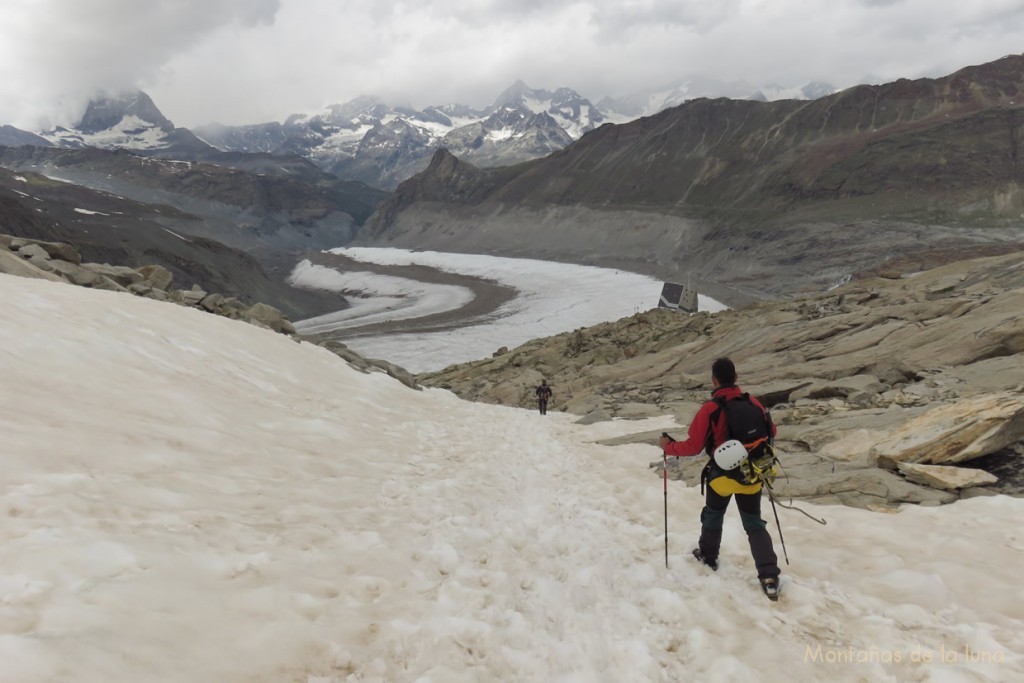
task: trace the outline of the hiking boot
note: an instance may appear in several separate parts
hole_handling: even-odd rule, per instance
[[[763,591],[768,598],[773,601],[779,600],[780,590],[779,578],[775,577],[760,578],[760,583]]]
[[[699,548],[695,548],[692,553],[695,558],[700,562],[705,565],[709,567],[714,571],[717,571],[718,564],[716,559],[712,560],[707,559]]]

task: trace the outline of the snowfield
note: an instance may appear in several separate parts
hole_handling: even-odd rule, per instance
[[[734,681],[1016,681],[1024,677],[1024,539],[1020,528],[1024,501],[1001,496],[885,515],[847,508],[806,506],[829,521],[824,528],[798,514],[780,511],[792,565],[783,567],[783,599],[772,604],[760,593],[737,514],[729,513],[718,574],[688,558],[698,530],[699,491],[672,481],[668,496],[670,568],[664,566],[662,481],[646,467],[660,456],[654,446],[601,447],[592,441],[632,431],[675,428],[668,419],[578,426],[568,416],[467,403],[442,390],[411,391],[383,374],[360,374],[326,350],[215,315],[122,294],[0,275],[0,422],[3,464],[0,476],[0,682],[384,682],[388,683]]]

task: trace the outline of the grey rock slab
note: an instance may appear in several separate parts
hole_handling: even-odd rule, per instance
[[[77,265],[81,263],[81,254],[73,247],[65,243],[57,242],[51,242],[21,238],[12,238],[9,245],[13,249],[22,249],[28,245],[36,246],[44,250],[49,258],[62,260]]]
[[[1024,439],[1024,396],[1014,392],[998,392],[970,397],[934,407],[890,431],[889,435],[872,448],[872,457],[886,458],[900,462],[915,462],[929,464],[955,464],[996,452]]]
[[[6,250],[0,249],[0,273],[4,273],[17,276],[34,278],[66,283],[67,281],[59,275],[42,269],[27,260],[20,257],[15,253]]]
[[[998,477],[982,470],[942,465],[926,465],[915,463],[901,463],[897,464],[899,470],[910,482],[945,490],[952,490],[975,487],[997,483]]]

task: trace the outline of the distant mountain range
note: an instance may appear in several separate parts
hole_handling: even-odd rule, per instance
[[[600,264],[677,278],[680,272],[753,292],[791,295],[798,285],[818,289],[893,256],[997,242],[1020,243],[1022,233],[1024,160],[1024,55],[1015,55],[936,79],[900,80],[880,86],[858,86],[813,101],[698,99],[622,125],[599,127],[561,152],[530,163],[498,169],[479,167],[439,150],[427,170],[402,183],[366,223],[356,239],[360,244],[496,254]]]
[[[460,158],[482,167],[503,166],[539,158],[562,149],[605,122],[623,123],[699,97],[727,97],[743,99],[813,98],[835,90],[826,84],[811,84],[801,89],[755,88],[747,83],[689,79],[619,99],[603,99],[596,105],[568,87],[552,91],[532,89],[520,80],[501,93],[490,107],[478,109],[458,104],[430,106],[421,110],[387,104],[373,96],[360,97],[346,103],[330,105],[321,112],[291,115],[285,121],[242,126],[212,124],[190,129],[175,127],[143,91],[92,100],[78,125],[34,133],[7,126],[0,127],[0,146],[30,145],[81,148],[128,149],[148,156],[221,162],[218,152],[302,156],[342,179],[361,181],[376,187],[390,188],[425,168],[436,149],[445,148]]]
[[[731,97],[762,100],[789,97],[804,99],[835,91],[833,87],[818,83],[789,91],[776,87],[757,89],[748,84],[693,79],[618,99],[605,99],[596,105],[568,87],[553,91],[533,89],[519,80],[500,94],[492,105],[482,110],[459,104],[432,106],[420,110],[389,106],[374,96],[361,97],[341,105],[331,105],[320,113],[290,116],[286,121],[236,127],[216,124],[196,128],[197,135],[220,150],[245,152],[285,152],[303,155],[337,176],[391,189],[404,179],[426,168],[434,151],[443,148],[466,161],[482,167],[504,166],[543,157],[566,146],[604,123],[624,123],[698,97]]]

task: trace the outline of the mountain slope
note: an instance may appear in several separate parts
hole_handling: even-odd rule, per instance
[[[483,250],[621,265],[670,277],[682,267],[697,269],[700,276],[753,290],[783,292],[797,286],[826,283],[885,257],[895,248],[1020,238],[1015,227],[1024,199],[1015,189],[1023,171],[1017,150],[1024,133],[1024,58],[1016,56],[933,80],[901,81],[881,86],[861,86],[811,102],[698,100],[625,125],[597,128],[560,153],[495,174],[467,168],[464,163],[438,159],[426,172],[404,183],[368,223],[361,239],[368,243],[454,250]]]
[[[51,145],[50,141],[35,134],[14,127],[9,125],[0,125],[0,146],[8,146],[12,147],[24,145],[47,146]]]
[[[281,309],[291,316],[300,317],[344,308],[347,304],[343,296],[297,290],[287,285],[282,274],[274,276],[266,270],[282,256],[268,249],[262,254],[264,265],[251,253],[208,238],[203,219],[165,204],[147,204],[28,172],[13,173],[0,167],[0,233],[46,241],[66,242],[75,247],[87,262],[136,267],[155,264],[166,267],[174,277],[174,287],[184,290],[196,284],[206,291],[237,297],[249,304],[261,301]]]
[[[244,170],[218,165],[146,158],[122,150],[78,149],[47,149],[26,147],[15,149],[0,148],[0,165],[13,169],[34,171],[147,203],[169,204],[203,219],[191,231],[249,251],[262,245],[279,249],[310,249],[336,247],[349,241],[385,193],[358,183],[341,181],[317,169],[307,162],[270,172],[260,172],[261,164],[281,166],[282,159],[241,158],[224,160],[253,168]]]

